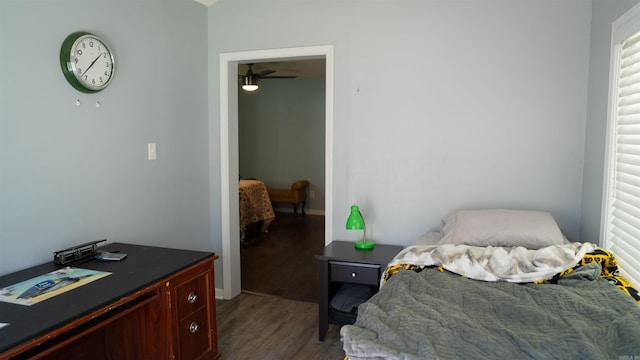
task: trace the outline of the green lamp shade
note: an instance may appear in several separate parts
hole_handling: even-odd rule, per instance
[[[346,227],[347,230],[363,230],[363,239],[355,242],[354,244],[355,248],[359,249],[368,250],[373,249],[375,243],[366,240],[366,228],[364,220],[358,206],[354,204],[351,207],[351,211],[349,216],[347,220]]]
[[[359,210],[359,208],[356,204],[351,206],[351,211],[346,224],[346,229],[351,230],[360,230],[364,229],[364,221]]]

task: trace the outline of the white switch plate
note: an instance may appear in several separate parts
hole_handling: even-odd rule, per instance
[[[148,160],[156,160],[157,156],[156,149],[156,143],[148,143]]]

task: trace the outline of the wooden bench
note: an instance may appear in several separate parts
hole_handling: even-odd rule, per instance
[[[293,210],[294,214],[297,214],[298,204],[302,203],[301,211],[304,216],[305,214],[305,209],[307,194],[307,189],[309,185],[309,180],[298,180],[292,184],[290,189],[273,189],[269,188],[267,189],[269,197],[271,202],[285,203],[289,203],[293,205]]]

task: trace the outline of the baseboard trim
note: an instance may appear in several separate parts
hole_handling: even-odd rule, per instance
[[[311,215],[320,215],[324,216],[325,214],[325,210],[315,209],[308,209],[304,211],[306,212],[304,213]],[[293,213],[293,211],[292,207],[274,207],[274,211],[277,213]],[[300,210],[299,209],[298,214],[300,214]]]
[[[223,289],[219,288],[215,288],[215,298],[218,299],[224,299],[224,293]]]

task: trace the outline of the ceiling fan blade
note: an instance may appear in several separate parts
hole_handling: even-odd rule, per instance
[[[261,77],[271,74],[276,72],[276,70],[265,70],[255,74],[254,75],[254,76]]]
[[[271,76],[261,77],[261,79],[286,79],[297,78],[297,76],[293,75],[289,76]]]

